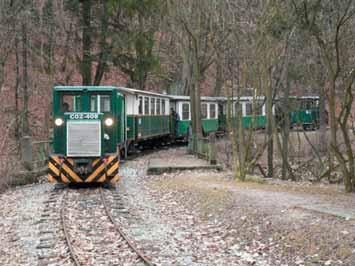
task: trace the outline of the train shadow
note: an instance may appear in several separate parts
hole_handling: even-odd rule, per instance
[[[57,183],[54,188],[55,190],[70,189],[74,189],[78,190],[83,189],[93,189],[93,190],[98,188],[109,189],[115,189],[115,185],[113,185],[105,183],[75,183],[65,184]]]

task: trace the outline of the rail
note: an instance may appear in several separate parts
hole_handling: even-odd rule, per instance
[[[104,193],[101,187],[100,189],[100,194],[102,202],[103,203],[106,214],[111,222],[114,226],[118,233],[119,233],[129,246],[141,259],[147,266],[154,266],[155,264],[150,261],[131,241],[128,237],[121,229],[119,225],[115,220],[111,214],[107,203],[105,199]]]
[[[61,202],[60,210],[60,214],[61,222],[65,238],[65,240],[69,249],[70,256],[76,266],[80,266],[81,264],[77,255],[75,252],[74,248],[70,239],[68,230],[65,217],[66,198],[68,194],[68,191],[65,191]]]

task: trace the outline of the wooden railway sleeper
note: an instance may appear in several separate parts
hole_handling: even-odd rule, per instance
[[[111,214],[105,199],[104,197],[104,193],[102,189],[100,189],[100,194],[103,205],[106,213],[109,219],[114,226],[115,228],[122,237],[127,243],[130,248],[137,254],[139,258],[141,258],[144,263],[149,266],[155,266],[155,264],[150,261],[141,251],[137,249],[128,237],[118,225]]]

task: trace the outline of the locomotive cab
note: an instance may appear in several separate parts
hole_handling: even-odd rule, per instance
[[[53,154],[49,157],[48,168],[49,172],[48,177],[51,182],[68,183],[114,183],[118,181],[119,155],[119,151],[124,141],[124,136],[123,132],[125,119],[123,110],[124,106],[124,97],[118,92],[116,87],[80,86],[69,87],[65,86],[59,86],[54,88],[53,93],[53,117],[54,121],[53,138]]]

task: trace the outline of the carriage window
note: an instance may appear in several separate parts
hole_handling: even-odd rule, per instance
[[[255,115],[262,115],[263,113],[263,103],[261,102],[256,102],[255,105],[256,105],[255,108]]]
[[[100,95],[100,112],[111,112],[111,97],[108,95]]]
[[[161,100],[159,99],[157,99],[156,102],[156,114],[159,115],[160,115],[160,106],[161,108],[160,104]]]
[[[162,114],[165,115],[166,114],[165,105],[165,99],[162,99]]]
[[[139,114],[143,114],[143,97],[141,96],[139,96],[139,101],[138,112]]]
[[[151,110],[150,114],[153,115],[155,114],[155,98],[151,98],[151,101],[150,112]]]
[[[207,105],[206,103],[202,103],[201,106],[201,117],[202,119],[206,119],[207,117]]]
[[[63,112],[80,112],[81,110],[81,100],[80,95],[76,95],[71,94],[67,95],[63,95],[62,98],[60,109]]]
[[[183,104],[182,105],[182,120],[189,120],[190,118],[190,116],[189,103],[185,103]]]
[[[209,105],[210,109],[210,119],[215,119],[216,117],[216,104],[211,104]]]
[[[252,107],[252,103],[250,102],[246,102],[245,105],[245,115],[251,115],[253,114]]]
[[[144,97],[144,114],[147,115],[149,114],[149,97]]]

